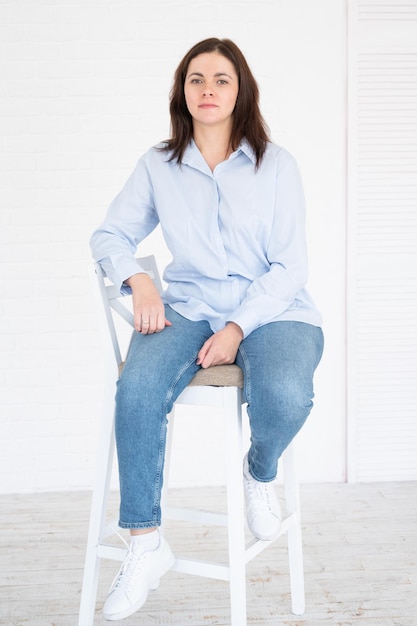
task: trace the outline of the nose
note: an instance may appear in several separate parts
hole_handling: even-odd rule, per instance
[[[214,91],[212,87],[210,85],[206,85],[203,90],[203,96],[210,96],[214,95]]]

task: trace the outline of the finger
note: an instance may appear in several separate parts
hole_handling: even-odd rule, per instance
[[[211,348],[211,342],[207,341],[202,347],[198,354],[196,363],[200,365],[204,368],[208,368],[213,364],[213,360],[214,354]]]
[[[140,323],[140,332],[143,334],[148,334],[151,330],[152,325],[152,321],[151,317],[149,313],[142,313]]]
[[[136,331],[141,332],[142,328],[142,319],[140,315],[135,315],[134,322],[134,327]]]
[[[165,318],[165,311],[161,314],[157,314],[156,316],[150,316],[150,322],[148,332],[148,334],[156,332],[161,332],[167,326],[172,326],[171,322]]]
[[[172,326],[172,324],[169,320],[165,320],[163,326],[161,327],[157,327],[155,331],[157,333],[161,332],[167,327]]]
[[[163,330],[165,328],[166,324],[165,316],[163,315],[161,315],[157,317],[155,323],[155,332],[159,332]]]
[[[205,342],[202,347],[198,353],[197,357],[196,362],[198,365],[201,365],[207,353],[207,347]]]
[[[151,334],[161,332],[165,327],[172,326],[172,323],[168,320],[162,315],[154,318],[150,315],[149,320],[150,321],[141,319],[139,330],[142,334]]]

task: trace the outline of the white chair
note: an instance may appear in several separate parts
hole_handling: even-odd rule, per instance
[[[225,365],[200,370],[176,401],[176,405],[187,404],[202,406],[221,407],[224,413],[226,468],[227,514],[222,515],[217,513],[168,507],[163,507],[163,518],[190,521],[207,525],[225,525],[228,529],[228,548],[229,560],[228,564],[186,559],[179,555],[172,570],[189,574],[229,581],[231,604],[231,626],[246,626],[246,564],[273,542],[253,539],[246,546],[244,527],[245,523],[242,472],[242,396],[243,378],[242,371],[235,365]],[[103,400],[104,406],[104,416],[97,465],[97,473],[93,494],[78,626],[92,626],[94,616],[101,558],[123,561],[127,550],[105,541],[114,533],[116,522],[110,523],[106,520],[107,507],[114,453],[114,401],[115,385],[122,362],[120,343],[120,326],[118,331],[113,318],[112,309],[133,327],[133,314],[122,302],[123,298],[116,287],[108,283],[99,264],[94,264],[92,273],[98,311],[105,332],[107,352],[111,365],[110,370],[111,384],[106,385],[106,396]],[[280,535],[287,534],[292,605],[293,614],[302,615],[305,609],[303,559],[298,486],[295,473],[293,449],[291,444],[283,455],[284,485],[286,512]],[[160,290],[161,284],[155,260],[153,256],[139,259],[142,267],[151,275]],[[168,436],[164,482],[166,490],[167,484],[174,416],[172,411],[169,417]]]

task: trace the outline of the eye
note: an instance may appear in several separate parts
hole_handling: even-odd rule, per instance
[[[202,82],[202,80],[198,78],[192,78],[190,82],[192,83],[190,84],[201,84]]]
[[[227,85],[228,83],[228,81],[224,79],[219,79],[218,82],[220,85]]]

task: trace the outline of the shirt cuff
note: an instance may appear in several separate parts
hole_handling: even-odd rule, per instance
[[[139,264],[134,257],[118,255],[114,255],[100,260],[100,264],[106,275],[120,291],[120,293],[125,295],[131,293],[131,288],[123,282],[135,274],[140,273],[147,273]]]

